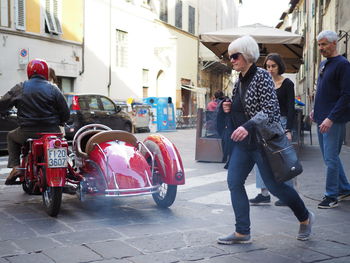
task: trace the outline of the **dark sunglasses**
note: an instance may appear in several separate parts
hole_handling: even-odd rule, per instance
[[[231,55],[230,54],[230,58],[229,56],[230,60],[233,60],[231,59],[236,60],[240,57],[238,56],[242,53],[236,52],[238,53],[235,53]]]

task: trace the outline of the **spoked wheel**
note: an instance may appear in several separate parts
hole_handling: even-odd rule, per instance
[[[33,182],[29,180],[29,176],[28,175],[32,174],[34,172],[33,169],[31,161],[28,155],[26,155],[22,160],[22,167],[25,167],[24,174],[25,172],[24,179],[24,180],[22,184],[22,188],[24,192],[31,195],[31,194],[35,194],[33,192],[34,188],[34,184]]]
[[[22,188],[25,193],[30,194],[32,193],[33,189],[33,183],[30,182],[26,175],[30,173],[31,173],[31,165],[29,164],[29,160],[28,155],[24,157],[22,161],[22,166],[25,167],[25,173],[24,180],[22,184]]]
[[[62,196],[62,187],[51,187],[47,186],[46,181],[46,171],[44,167],[40,167],[42,168],[39,168],[40,177],[43,178],[44,188],[42,195],[42,197],[45,209],[48,215],[55,217],[59,213],[61,204]]]
[[[22,167],[25,167],[24,173],[24,179],[22,184],[22,188],[24,192],[30,195],[41,195],[40,186],[39,188],[40,182],[41,181],[38,181],[40,178],[38,174],[38,167],[34,165],[33,165],[31,156],[28,155],[22,158]]]
[[[154,172],[153,177],[153,184],[158,184],[160,185],[159,192],[152,194],[152,196],[155,202],[159,207],[166,208],[170,207],[174,202],[176,197],[177,191],[177,185],[170,185],[163,182],[157,168],[157,162],[155,162]]]
[[[154,200],[159,207],[166,208],[170,207],[174,202],[176,197],[177,191],[177,185],[170,185],[163,183],[162,183],[159,190],[161,190],[157,193],[152,194]]]

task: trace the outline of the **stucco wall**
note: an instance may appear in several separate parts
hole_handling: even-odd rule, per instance
[[[188,78],[196,85],[197,73],[197,42],[196,37],[165,23],[159,21],[157,15],[143,7],[130,4],[123,1],[117,3],[113,1],[111,7],[109,1],[90,0],[85,3],[86,17],[96,16],[94,20],[86,20],[85,27],[85,67],[84,76],[77,82],[76,91],[95,92],[107,95],[116,99],[125,100],[130,97],[135,98],[143,98],[143,80],[142,75],[143,69],[149,70],[148,96],[171,96],[176,104],[176,89],[180,88],[180,78]],[[116,29],[127,32],[128,38],[127,67],[116,67]],[[161,80],[157,77],[161,76]]]
[[[20,63],[21,59],[20,52],[23,48],[29,52],[26,57],[28,61],[35,58],[43,58],[55,69],[57,76],[78,78],[81,68],[82,50],[81,46],[83,33],[83,11],[81,8],[83,0],[70,1],[66,0],[63,1],[61,22],[63,26],[63,35],[52,35],[45,32],[45,23],[43,11],[42,1],[38,0],[26,1],[26,7],[25,11],[26,21],[26,26],[25,31],[17,30],[14,23],[15,14],[14,11],[14,0],[10,0],[10,18],[11,24],[9,28],[5,27],[0,27],[0,95],[2,95],[17,83],[27,79],[26,72],[26,64]],[[72,19],[68,19],[69,15]]]

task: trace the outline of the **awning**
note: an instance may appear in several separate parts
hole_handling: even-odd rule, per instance
[[[195,93],[194,95],[196,96],[197,104],[197,108],[205,108],[206,105],[205,100],[205,95],[210,92],[209,88],[202,88],[189,85],[182,85],[181,88],[184,89],[188,90]]]
[[[182,85],[181,88],[184,89],[188,90],[192,92],[198,93],[205,94],[210,91],[206,88],[202,88],[189,85]]]
[[[279,53],[283,59],[286,65],[286,73],[295,73],[299,70],[300,66],[303,62],[302,58],[304,41],[302,36],[289,32],[275,28],[266,26],[259,24],[252,24],[254,25],[245,26],[206,33],[200,34],[200,41],[217,56],[221,59],[229,61],[227,50],[230,43],[234,40],[245,35],[250,35],[258,42],[260,50],[260,57],[257,63],[261,67],[264,60],[268,53]]]

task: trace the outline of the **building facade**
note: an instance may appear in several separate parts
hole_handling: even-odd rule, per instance
[[[127,100],[131,98],[138,100],[147,97],[171,97],[174,104],[185,115],[195,115],[198,107],[205,107],[207,101],[216,89],[228,86],[230,69],[224,65],[199,43],[199,32],[212,31],[237,26],[237,15],[236,1],[225,0],[80,0],[0,0],[0,86],[2,95],[17,83],[26,79],[26,65],[32,58],[44,58],[55,71],[59,79],[59,86],[64,92],[97,93],[105,95],[117,100]]]
[[[198,17],[197,0],[179,1],[172,0],[166,1],[153,0],[149,1],[141,0],[125,0],[111,1],[91,0],[85,2],[85,17],[93,17],[97,19],[85,19],[84,64],[84,76],[75,88],[77,92],[99,92],[117,100],[140,99],[151,96],[160,97],[171,97],[177,108],[182,108],[181,87],[183,83],[197,86],[198,64]]]
[[[232,74],[231,76],[232,68],[225,63],[221,63],[220,59],[217,57],[208,49],[202,44],[200,44],[199,54],[200,80],[200,87],[205,89],[207,91],[206,96],[206,103],[210,100],[216,90],[222,90],[226,95],[230,95],[232,90]],[[199,8],[200,15],[199,20],[199,33],[214,32],[224,29],[233,28],[238,26],[238,6],[241,1],[223,0],[218,0],[214,1],[210,0],[201,0],[201,4]]]
[[[2,95],[17,83],[27,79],[26,72],[26,65],[31,59],[38,58],[45,59],[48,63],[55,71],[59,81],[59,85],[62,90],[66,92],[73,91],[75,85],[82,69],[82,64],[83,56],[82,52],[83,36],[83,0],[76,0],[74,1],[66,0],[0,0],[0,94]]]
[[[319,52],[316,38],[319,33],[324,30],[332,30],[338,33],[338,52],[342,55],[349,59],[349,39],[350,25],[349,16],[350,8],[348,0],[290,0],[290,7],[288,11],[279,25],[280,28],[288,28],[293,32],[302,34],[305,39],[305,43],[303,55],[304,62],[297,76],[300,91],[302,94],[302,100],[306,102],[305,113],[306,115],[312,110],[316,91],[316,86],[318,75],[320,62],[325,59]],[[348,123],[347,127],[346,144],[350,146],[350,126]]]

